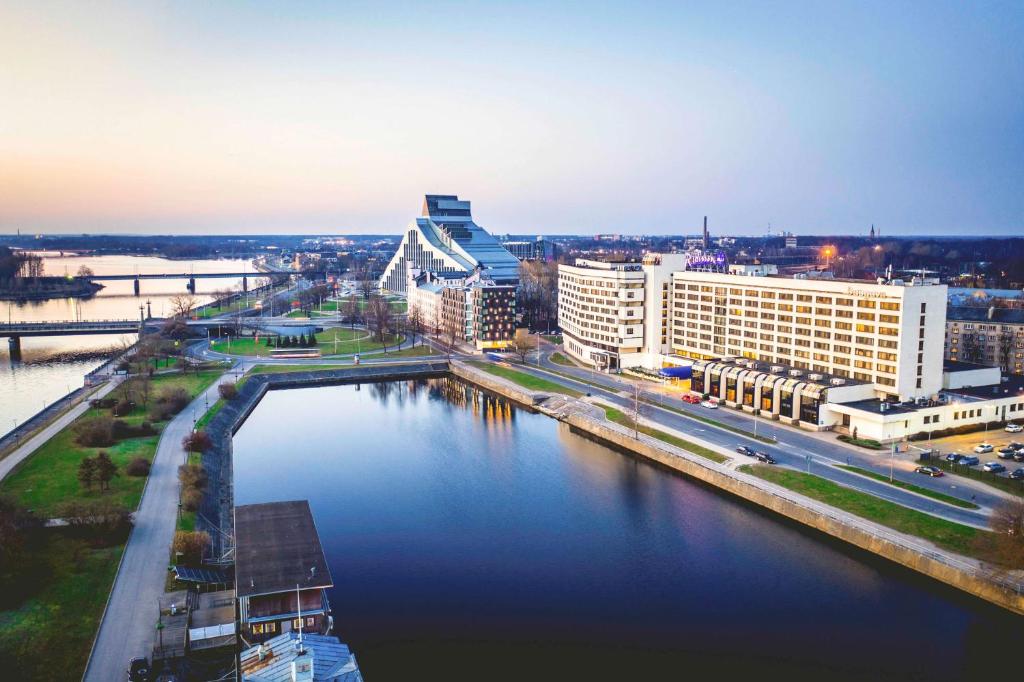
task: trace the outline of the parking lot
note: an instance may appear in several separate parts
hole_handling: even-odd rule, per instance
[[[979,464],[972,468],[980,469],[988,462],[997,462],[1005,466],[1007,471],[998,475],[1005,477],[1015,469],[1024,467],[1024,463],[1018,462],[1011,459],[1000,459],[998,451],[1012,442],[1024,443],[1024,433],[1009,433],[1000,428],[936,439],[930,442],[926,441],[913,442],[912,447],[936,449],[943,456],[952,453],[975,456],[979,458]],[[983,454],[974,452],[974,448],[981,443],[987,443],[993,446],[993,452]]]

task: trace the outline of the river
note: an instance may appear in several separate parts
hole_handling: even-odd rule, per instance
[[[84,376],[103,362],[122,341],[133,342],[136,335],[88,335],[75,336],[23,338],[21,361],[12,362],[6,340],[0,340],[0,405],[4,406],[0,433],[5,432],[68,392],[83,385]],[[57,299],[19,303],[0,300],[0,315],[7,321],[40,321],[116,319],[139,318],[139,306],[149,302],[153,316],[161,317],[171,312],[170,298],[186,293],[186,279],[163,280],[141,280],[141,296],[134,296],[132,280],[102,282],[106,287],[89,299]],[[48,252],[40,252],[44,257],[45,275],[75,275],[81,266],[89,267],[96,275],[109,274],[209,273],[255,271],[250,261],[242,259],[200,260],[177,261],[154,257],[124,256],[63,256]],[[199,303],[209,302],[213,291],[240,287],[242,278],[196,279],[196,298]],[[249,287],[258,286],[266,280],[249,278]]]
[[[1021,620],[896,566],[793,525],[718,492],[574,435],[565,425],[450,379],[271,391],[233,438],[236,504],[308,498],[336,585],[330,592],[337,635],[354,649],[367,680],[447,679],[480,680],[844,679],[981,679],[1017,666],[1011,643],[1024,635]]]

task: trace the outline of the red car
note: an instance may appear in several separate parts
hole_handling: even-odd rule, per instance
[[[690,395],[684,395],[682,398],[683,401],[690,404],[700,404],[700,399],[698,396]]]

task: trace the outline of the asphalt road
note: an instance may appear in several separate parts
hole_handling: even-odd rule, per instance
[[[181,441],[193,428],[193,409],[200,415],[205,411],[205,395],[201,395],[169,422],[162,433],[144,493],[135,516],[135,520],[84,677],[85,682],[111,682],[125,679],[129,660],[141,656],[149,657],[156,638],[157,600],[163,595],[170,547],[176,523],[178,496],[177,467],[185,461]],[[205,392],[211,405],[218,399],[217,381]]]
[[[777,439],[773,445],[689,418],[684,414],[694,414],[752,432],[754,419],[749,415],[729,408],[709,409],[685,403],[677,396],[671,397],[659,392],[645,391],[643,395],[650,402],[641,409],[645,418],[732,450],[741,445],[768,452],[784,466],[807,472],[810,457],[810,472],[836,482],[945,519],[979,527],[986,527],[991,508],[1005,498],[1005,494],[981,483],[949,475],[936,479],[914,473],[916,453],[900,453],[892,463],[893,478],[925,488],[976,502],[982,509],[970,510],[954,506],[840,469],[832,465],[848,464],[887,476],[890,472],[890,453],[864,451],[835,442],[832,434],[807,433],[763,419],[758,420],[758,435]],[[533,366],[516,367],[601,398],[628,410],[632,410],[631,381],[578,368],[551,363],[548,353],[542,353],[540,367]],[[669,405],[683,414],[660,407],[659,402]],[[580,381],[565,378],[565,373],[577,377]],[[562,374],[555,375],[543,370],[553,370]]]

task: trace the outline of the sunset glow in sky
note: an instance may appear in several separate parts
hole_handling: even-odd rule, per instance
[[[418,210],[424,192],[456,193],[473,201],[476,220],[495,233],[693,232],[706,213],[716,233],[762,234],[767,225],[800,233],[866,232],[872,222],[888,234],[1023,234],[1024,217],[1024,3],[867,2],[779,3],[515,3],[47,2],[8,0],[0,4],[0,232],[62,232],[299,233],[398,232]]]

